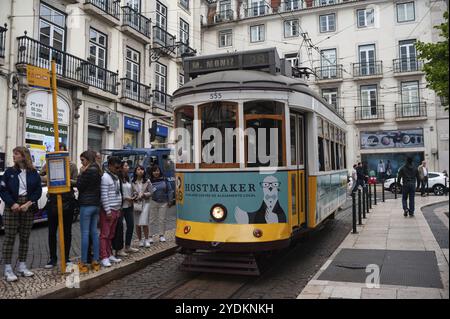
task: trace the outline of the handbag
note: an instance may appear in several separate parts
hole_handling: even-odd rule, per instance
[[[143,211],[143,202],[142,200],[140,201],[134,202],[133,205],[134,211],[139,212],[139,213]]]

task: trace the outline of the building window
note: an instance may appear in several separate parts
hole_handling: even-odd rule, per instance
[[[164,65],[160,63],[156,63],[155,66],[155,88],[154,97],[156,102],[162,104],[166,104],[167,81],[167,67]]]
[[[180,18],[180,41],[185,44],[189,44],[189,25],[187,22]]]
[[[365,85],[360,87],[361,109],[361,119],[368,119],[377,118],[377,85]]]
[[[376,61],[375,50],[375,45],[371,44],[369,45],[365,45],[359,46],[359,64],[358,75],[372,75],[376,73],[376,66],[375,59]]]
[[[319,75],[321,79],[334,78],[337,76],[337,56],[336,49],[329,49],[325,50],[321,50],[321,70],[320,75]]]
[[[291,11],[301,9],[301,4],[300,0],[286,0],[285,3],[285,10],[287,11]]]
[[[180,88],[185,84],[184,75],[183,73],[179,73],[178,78],[178,87]]]
[[[140,53],[128,47],[126,49],[126,79],[130,79],[135,82],[127,81],[125,82],[127,94],[131,94],[134,98],[139,99],[139,93],[140,71]]]
[[[156,3],[156,26],[157,26],[164,30],[167,30],[167,7],[163,5],[158,1]]]
[[[328,32],[333,32],[337,29],[336,28],[335,14],[330,14],[328,15],[322,15],[319,17],[320,23],[320,31],[321,33]]]
[[[414,40],[409,40],[399,41],[399,52],[400,62],[398,66],[400,72],[404,72],[417,71],[418,69],[418,63],[416,54],[416,50],[415,46],[416,40],[412,39]]]
[[[362,10],[357,10],[357,22],[358,28],[362,28],[369,27],[374,25],[374,9],[360,9]]]
[[[250,33],[251,37],[250,42],[254,43],[255,42],[261,42],[265,40],[265,26],[263,25],[258,25],[254,26],[251,26],[250,29]]]
[[[420,105],[419,100],[420,102],[419,91],[419,81],[410,81],[408,82],[401,82],[401,100],[402,104],[401,107],[403,116],[420,116]]]
[[[299,58],[298,53],[293,53],[289,54],[285,54],[285,59],[290,62],[292,68],[300,66],[299,65]]]
[[[322,96],[329,104],[333,105],[336,110],[338,107],[338,88],[330,88],[328,89],[323,89],[322,92]]]
[[[65,22],[66,16],[63,14],[41,3],[40,8],[39,35],[39,41],[47,46],[60,51],[65,51]],[[61,54],[46,47],[42,47],[39,51],[39,57],[42,67],[49,67],[52,59],[55,59],[58,65],[62,65],[62,54]]]
[[[179,0],[179,3],[181,6],[182,7],[186,10],[189,10],[189,0]]]
[[[406,3],[401,3],[397,4],[397,22],[401,22],[414,21],[415,19],[415,11],[414,2],[408,2]]]
[[[299,36],[299,21],[296,19],[292,20],[290,20],[284,21],[284,37],[295,37]]]
[[[90,27],[89,50],[89,62],[98,67],[89,67],[89,74],[90,78],[96,80],[105,81],[105,77],[106,75],[105,70],[107,66],[107,36],[104,34]]]
[[[232,29],[229,29],[225,30],[219,31],[219,47],[223,47],[232,46]]]

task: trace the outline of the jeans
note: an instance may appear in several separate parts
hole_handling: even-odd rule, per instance
[[[402,188],[402,202],[403,210],[408,210],[410,215],[414,214],[415,205],[414,207],[414,201],[416,186],[413,182],[408,184],[404,184]],[[408,209],[407,202],[409,196],[409,209]]]
[[[358,178],[354,184],[352,191],[352,193],[356,192],[358,187],[359,186],[364,187],[364,181],[362,180],[358,180]]]
[[[425,178],[420,181],[421,193],[421,195],[424,195],[426,193],[426,189],[428,181],[428,177],[423,177]]]
[[[126,227],[125,246],[131,246],[131,244],[134,228],[134,219],[133,207],[127,208],[122,208],[122,216],[119,217],[116,228],[116,232],[114,238],[112,242],[112,246],[115,251],[120,250],[124,248],[123,231],[123,220],[125,219],[126,223]]]
[[[88,255],[89,237],[92,241],[93,255],[93,261],[99,261],[99,237],[98,233],[97,226],[99,215],[99,206],[88,206],[80,205],[80,218],[81,240],[81,259],[83,263],[88,263]]]
[[[57,208],[53,205],[48,205],[48,242],[50,254],[50,260],[56,263],[57,259],[57,230],[59,225],[59,221]],[[72,224],[74,212],[73,206],[72,208],[66,209],[63,210],[63,223],[64,235],[65,257],[67,263],[69,260],[71,246],[72,234]]]

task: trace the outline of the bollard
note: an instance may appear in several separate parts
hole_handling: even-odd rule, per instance
[[[429,180],[427,176],[426,189],[427,187],[427,196],[429,196],[429,184],[428,180]]]
[[[382,202],[385,202],[385,193],[384,184],[382,184]]]
[[[352,192],[351,197],[352,195],[352,230],[353,228],[352,233],[355,234],[357,233],[356,224],[356,203],[355,192]]]
[[[369,195],[367,186],[367,184],[365,188],[366,196],[366,201],[365,205],[366,209],[366,213],[369,213]]]
[[[377,205],[377,196],[376,187],[376,183],[374,183],[374,205]]]
[[[362,220],[361,203],[361,191],[362,190],[358,189],[358,224],[361,225],[362,225]]]
[[[397,199],[397,179],[398,178],[394,177],[394,198]]]
[[[362,192],[362,211],[365,219],[366,211],[366,194],[365,187],[363,187]]]
[[[368,184],[368,197],[369,205],[369,209],[372,209],[372,200],[371,196],[372,198],[371,184]]]

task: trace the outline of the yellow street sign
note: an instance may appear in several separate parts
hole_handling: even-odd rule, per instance
[[[48,69],[41,68],[29,65],[27,65],[27,77],[28,85],[33,86],[37,86],[46,88],[50,88],[50,73]]]

